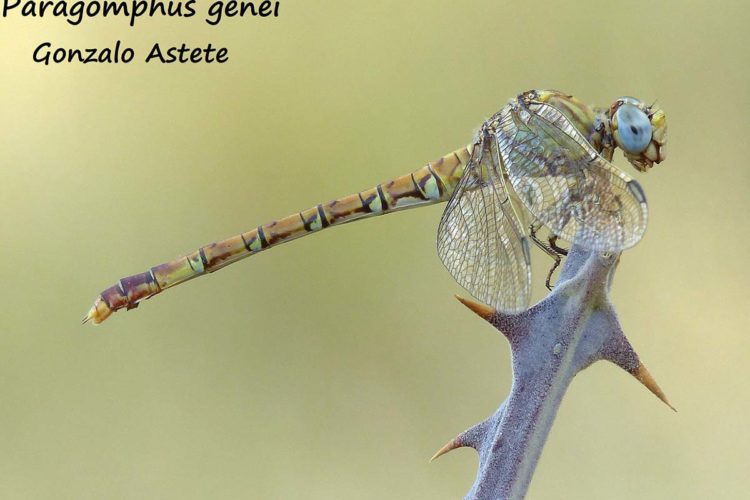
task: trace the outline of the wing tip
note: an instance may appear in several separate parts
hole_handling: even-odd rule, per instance
[[[635,197],[638,202],[643,205],[647,205],[647,202],[644,190],[638,181],[634,179],[627,180],[627,188],[630,193]]]

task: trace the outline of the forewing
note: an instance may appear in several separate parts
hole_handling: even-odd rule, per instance
[[[441,218],[438,233],[438,253],[445,266],[458,283],[469,291],[473,296],[503,312],[520,312],[528,307],[530,292],[530,267],[528,243],[513,209],[499,170],[497,149],[486,144],[488,140],[475,146],[473,154]]]
[[[514,190],[532,214],[560,237],[589,249],[601,251],[618,251],[635,245],[642,237],[646,227],[648,212],[645,196],[639,184],[599,155],[572,123],[557,109],[547,104],[531,103],[527,108],[506,106],[496,130],[502,160]]]

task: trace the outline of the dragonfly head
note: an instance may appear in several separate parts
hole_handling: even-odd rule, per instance
[[[610,108],[609,113],[612,137],[617,147],[623,150],[624,155],[637,170],[645,172],[652,167],[655,163],[659,163],[666,158],[667,125],[664,111],[655,104],[649,106],[634,97],[621,97],[614,102]]]

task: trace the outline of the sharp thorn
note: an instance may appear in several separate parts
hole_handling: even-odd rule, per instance
[[[463,304],[479,316],[484,319],[488,321],[496,314],[496,310],[493,308],[484,304],[479,303],[472,300],[468,299],[455,295],[456,299],[457,299]]]
[[[436,459],[445,454],[457,448],[464,446],[459,440],[459,438],[455,438],[447,443],[442,447],[431,457],[429,461],[432,462]]]
[[[677,411],[675,407],[670,403],[664,393],[658,385],[653,377],[643,364],[639,362],[639,365],[630,373],[651,392],[674,411]]]

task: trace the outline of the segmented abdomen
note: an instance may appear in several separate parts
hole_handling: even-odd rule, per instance
[[[97,299],[84,320],[97,324],[105,320],[112,312],[124,308],[131,309],[137,307],[139,301],[157,294],[170,287],[207,273],[213,272],[241,259],[288,241],[333,226],[367,217],[389,213],[408,208],[432,204],[448,200],[463,173],[464,167],[471,154],[470,149],[466,147],[453,152],[411,173],[378,185],[370,189],[321,204],[227,239],[207,245],[185,256],[153,267],[146,272],[123,278],[115,285],[103,291]]]

